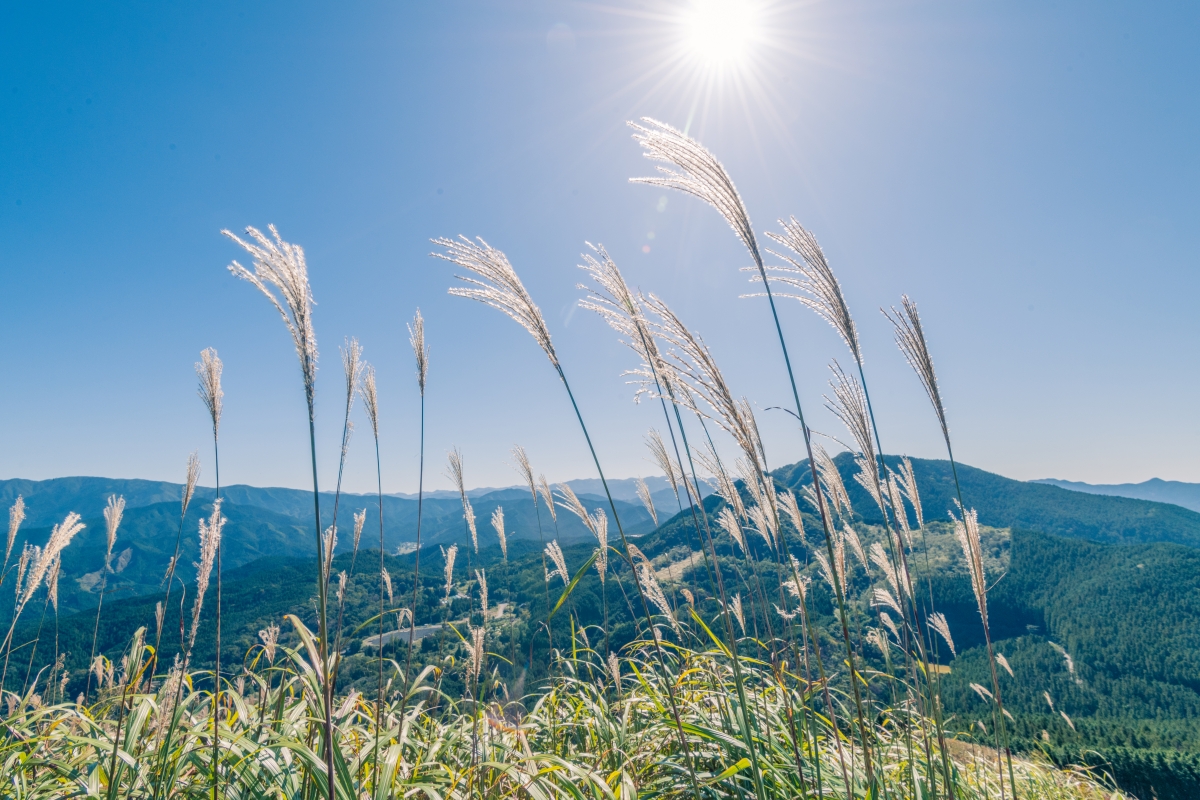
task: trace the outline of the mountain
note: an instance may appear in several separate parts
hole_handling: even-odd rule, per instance
[[[1155,478],[1140,483],[1112,484],[1095,484],[1055,479],[1039,479],[1031,482],[1051,485],[1073,491],[1099,495],[1107,495],[1169,503],[1200,512],[1200,484],[1175,481],[1167,481]]]
[[[29,516],[15,540],[10,568],[26,542],[43,546],[50,536],[50,527],[72,510],[82,510],[85,527],[64,552],[59,601],[64,613],[95,607],[99,600],[101,569],[106,545],[105,524],[101,513],[109,493],[126,495],[127,507],[119,529],[106,594],[122,598],[157,593],[178,539],[180,543],[179,577],[187,584],[194,579],[200,517],[211,514],[213,489],[198,490],[180,529],[179,485],[87,478],[37,482],[7,481],[0,491],[24,492]],[[264,559],[309,558],[315,550],[315,532],[312,523],[312,494],[295,490],[234,486],[224,489],[223,567],[230,570]],[[536,509],[526,489],[508,489],[491,492],[472,501],[480,546],[498,546],[491,520],[494,511],[502,507],[508,541],[577,543],[595,541],[578,517],[559,509],[553,517],[541,501]],[[422,510],[422,541],[425,548],[458,543],[465,547],[470,542],[459,498],[426,500]],[[379,519],[375,496],[343,495],[338,508],[339,535],[336,553],[353,550],[353,512],[366,509],[362,548],[379,545]],[[416,541],[417,502],[384,496],[384,546],[389,552]],[[640,502],[615,501],[627,534],[635,537],[654,530],[653,521]],[[605,499],[590,495],[579,496],[589,511],[608,507]],[[322,495],[322,517],[326,526],[332,518],[333,495]],[[11,609],[13,597],[0,592],[0,609]],[[70,495],[71,486],[80,487],[80,495]]]
[[[1173,542],[1200,548],[1200,513],[1175,505],[1152,501],[1077,492],[1042,483],[1018,481],[959,463],[957,468],[966,506],[977,509],[980,522],[985,525],[1041,531],[1065,537],[1115,543]],[[952,470],[948,461],[912,458],[926,520],[946,520],[956,501]],[[842,453],[834,458],[855,508],[868,523],[882,522],[878,509],[867,493],[852,477],[857,471],[850,453]],[[811,482],[806,461],[777,469],[773,474],[781,485],[794,489]],[[899,466],[900,457],[886,456],[886,462],[893,470]]]

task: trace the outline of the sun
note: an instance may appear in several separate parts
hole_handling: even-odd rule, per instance
[[[693,0],[682,14],[683,44],[689,56],[709,68],[720,69],[736,68],[745,60],[759,32],[757,6],[752,0]]]

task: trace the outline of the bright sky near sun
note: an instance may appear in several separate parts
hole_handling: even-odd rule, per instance
[[[379,374],[384,491],[416,491],[418,398],[405,325],[420,306],[430,346],[426,485],[442,488],[445,451],[460,446],[471,486],[514,484],[508,448],[520,442],[551,481],[595,475],[562,386],[530,336],[493,309],[447,295],[455,270],[428,256],[432,236],[477,235],[506,252],[543,312],[609,475],[652,474],[642,436],[663,421],[655,403],[633,403],[632,356],[597,316],[576,307],[584,242],[603,243],[634,286],[662,297],[712,348],[733,390],[755,404],[773,467],[802,457],[797,426],[774,406],[789,405],[790,392],[765,300],[745,298],[747,254],[720,216],[696,199],[627,181],[652,172],[625,123],[647,115],[686,130],[718,154],[736,182],[760,238],[793,215],[819,238],[857,319],[884,450],[943,458],[938,425],[878,310],[908,293],[919,303],[941,380],[957,455],[966,463],[1018,478],[1056,477],[1106,483],[1162,478],[1200,482],[1198,396],[1200,208],[1199,7],[1192,3],[728,2],[721,0],[614,2],[388,3],[8,4],[0,38],[0,478],[85,475],[181,480],[188,452],[212,453],[192,366],[204,347],[215,346],[226,363],[221,475],[225,482],[306,487],[309,448],[299,370],[285,327],[264,298],[224,269],[241,252],[218,231],[273,224],[308,253],[319,345],[318,446],[323,484],[335,479],[342,382],[337,346],[356,335]],[[835,332],[797,302],[782,300],[781,311],[802,399],[817,431],[849,438],[823,406],[831,359],[850,360]],[[346,479],[352,491],[375,487],[369,429],[358,408]]]

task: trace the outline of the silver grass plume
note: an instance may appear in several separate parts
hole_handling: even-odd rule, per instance
[[[309,282],[303,247],[283,241],[274,225],[270,225],[268,229],[274,240],[269,239],[252,226],[244,231],[253,242],[245,241],[226,229],[222,232],[245,249],[253,258],[253,273],[234,260],[228,268],[232,274],[252,284],[266,296],[280,314],[293,339],[300,364],[307,398],[311,406],[314,397],[318,352],[312,317],[313,298]],[[281,302],[274,290],[278,290],[282,298]]]
[[[951,650],[952,656],[956,657],[956,649],[950,631],[947,619],[943,613],[936,612],[928,615],[928,625],[933,629],[941,636]]]
[[[908,548],[913,548],[913,542],[907,514],[903,502],[903,494],[900,484],[900,480],[890,468],[887,468],[888,475],[886,483],[889,504],[892,508]]]
[[[844,372],[836,360],[829,365],[834,377],[830,384],[834,392],[834,398],[825,397],[827,408],[842,422],[852,435],[862,455],[861,469],[869,470],[868,475],[873,486],[880,486],[880,478],[865,396],[863,389],[857,378]],[[871,491],[883,511],[882,500],[877,491]]]
[[[502,553],[503,560],[507,563],[507,545],[504,515],[502,507],[498,506],[493,512],[491,519],[491,523],[498,537],[499,543]]]
[[[346,412],[348,416],[352,408],[354,399],[359,389],[365,364],[362,358],[363,349],[356,337],[350,337],[345,342],[344,347],[339,348],[343,366],[346,392]]]
[[[389,574],[385,567],[383,568],[381,574],[382,578],[388,597],[388,602],[389,606],[394,605],[394,595],[392,582]]]
[[[818,509],[820,501],[812,483],[801,487],[799,492],[814,510]],[[822,489],[822,493],[826,498],[826,506],[830,505],[827,494]]]
[[[873,645],[883,654],[887,656],[889,652],[889,641],[887,636],[880,629],[874,628],[870,628],[865,636],[865,640]]]
[[[989,703],[993,701],[994,699],[992,692],[979,684],[970,682],[969,687],[977,693],[984,701]]]
[[[899,615],[904,616],[897,600],[889,590],[879,587],[875,587],[872,592],[872,598],[871,605],[877,607],[881,607],[885,606],[892,609]]]
[[[37,560],[40,555],[41,548],[26,541],[18,560],[15,584],[15,595],[19,600],[23,586],[23,582],[28,570],[28,567]]]
[[[345,570],[339,571],[338,580],[338,587],[336,591],[336,595],[339,605],[344,604],[345,593],[347,582],[347,574]]]
[[[557,521],[555,504],[552,492],[549,484],[544,474],[539,476],[538,490],[543,500],[548,507],[553,522]]]
[[[59,578],[61,570],[61,553],[54,561],[53,565],[51,566],[47,580],[47,585],[48,599],[57,614],[58,610],[58,590]]]
[[[488,588],[486,576],[486,570],[475,570],[477,580],[479,585],[480,595],[481,611],[485,620],[487,616],[489,604],[488,603]]]
[[[155,615],[156,623],[156,637],[161,635],[165,612],[165,607],[161,600],[156,603]]]
[[[861,486],[876,503],[882,513],[885,513],[886,502],[874,477],[877,473],[877,462],[868,462],[864,456],[855,454],[854,461],[858,469],[854,476],[854,481]]]
[[[734,464],[734,468],[744,487],[754,503],[760,506],[768,506],[769,500],[765,492],[765,485],[760,482],[758,473],[754,469],[752,465],[746,463],[745,459],[737,459]]]
[[[594,288],[579,284],[577,288],[588,292],[587,297],[579,301],[580,307],[596,312],[607,322],[612,329],[625,338],[623,342],[637,354],[642,363],[641,368],[625,373],[639,376],[640,389],[635,396],[636,401],[656,383],[669,379],[669,373],[663,369],[662,357],[642,310],[641,301],[628,286],[619,270],[602,245],[595,246],[588,244],[596,255],[583,254],[584,263],[579,267],[590,275],[599,288]]]
[[[816,464],[818,474],[834,512],[848,515],[852,513],[852,509],[847,491],[836,464],[822,445],[818,443],[813,443],[813,458]]]
[[[559,499],[558,505],[566,509],[577,516],[585,525],[594,536],[596,533],[593,526],[593,520],[569,485],[565,484],[559,484],[557,488]]]
[[[379,422],[376,374],[374,367],[368,363],[364,362],[361,380],[358,387],[358,393],[361,398],[376,440],[379,436]]]
[[[570,581],[570,576],[568,572],[563,551],[555,539],[545,547],[545,552],[555,566],[556,570],[549,573],[549,577],[553,577],[557,574],[562,580],[565,587]]]
[[[706,443],[705,449],[696,454],[697,459],[706,470],[715,477],[717,483],[716,494],[732,509],[738,520],[748,520],[748,515],[740,494],[732,478],[725,469],[723,464],[710,444]]]
[[[803,522],[797,499],[793,493],[785,490],[779,496],[779,502],[788,518],[795,529],[803,545],[807,547],[808,545]]]
[[[591,517],[591,527],[598,541],[598,546],[596,553],[595,567],[603,587],[605,583],[608,563],[608,520],[605,511],[601,508],[597,508]]]
[[[747,554],[747,549],[743,531],[737,518],[729,505],[725,505],[721,509],[717,517],[717,521],[721,528],[729,535],[742,551],[743,555]]]
[[[769,549],[774,550],[775,544],[773,528],[769,513],[764,511],[761,505],[756,504],[749,507],[749,516],[755,530],[765,541]]]
[[[453,572],[454,564],[458,549],[457,544],[453,544],[447,549],[442,547],[442,552],[445,563],[444,571],[445,581],[445,595],[448,599],[453,586]]]
[[[898,596],[911,594],[901,590],[899,577],[883,547],[879,542],[872,542],[870,549],[870,560],[880,569],[889,585]]]
[[[898,643],[903,640],[902,639],[897,625],[886,612],[880,611],[880,619],[893,635]]]
[[[80,515],[73,512],[67,515],[63,522],[55,526],[46,545],[37,552],[37,558],[31,562],[18,608],[14,613],[14,619],[39,587],[51,566],[78,532],[86,526],[80,521]]]
[[[117,537],[117,531],[121,522],[125,505],[125,498],[110,494],[103,515],[106,522],[106,544],[105,573],[111,571],[110,562],[112,553]]]
[[[532,499],[536,507],[538,499],[536,483],[530,460],[524,448],[520,445],[514,445],[511,452],[516,463],[515,469],[527,485],[531,493]]]
[[[792,216],[789,221],[778,220],[783,229],[782,234],[768,232],[767,236],[792,251],[800,259],[772,250],[767,251],[787,262],[785,266],[766,267],[769,281],[804,293],[774,292],[775,296],[794,298],[814,311],[834,328],[850,350],[856,362],[862,364],[862,358],[857,331],[840,286],[816,238]],[[762,276],[751,277],[751,282],[762,282]]]
[[[433,256],[453,263],[476,274],[479,278],[455,276],[469,286],[450,288],[450,295],[476,300],[497,309],[517,322],[533,336],[555,368],[559,368],[559,363],[544,319],[503,252],[491,247],[480,237],[474,243],[461,235],[457,240],[442,238],[433,240],[433,244],[445,249],[445,253],[432,253]]]
[[[6,546],[5,563],[7,563],[12,551],[15,541],[17,533],[26,516],[25,505],[23,496],[19,496],[10,508],[9,515],[9,523]]]
[[[944,437],[948,440],[949,436],[944,405],[941,397],[934,367],[927,345],[916,304],[905,294],[901,300],[901,311],[892,306],[891,313],[881,310],[894,327],[895,338],[899,348],[923,385],[938,418]]]
[[[714,207],[729,224],[750,253],[756,265],[761,266],[762,260],[750,220],[743,203],[729,175],[713,154],[696,141],[677,129],[645,116],[642,125],[628,123],[636,132],[633,138],[644,148],[646,158],[667,163],[677,167],[679,171],[659,166],[660,177],[632,178],[631,182],[675,189],[693,195]]]
[[[213,511],[208,521],[201,517],[199,525],[199,541],[200,561],[195,563],[197,570],[195,598],[193,603],[191,627],[188,640],[187,652],[190,653],[195,641],[205,594],[208,587],[216,553],[220,541],[222,529],[227,520],[220,514],[222,499],[216,499],[213,504]]]
[[[854,554],[857,558],[865,571],[869,572],[868,560],[861,541],[856,531],[848,524],[843,521],[843,537],[847,543],[849,543]]]
[[[475,515],[466,493],[464,479],[462,453],[455,447],[448,455],[448,469],[447,476],[451,478],[460,494],[460,498],[463,508],[464,518],[467,524],[475,553],[478,553],[478,537],[476,528]]]
[[[485,641],[486,629],[484,627],[470,629],[471,638],[470,665],[471,675],[472,679],[477,681],[482,671],[485,658]]]
[[[844,596],[847,592],[848,570],[845,554],[845,537],[835,536],[835,541],[833,549],[834,555],[834,566],[840,578],[842,593]]]
[[[649,488],[643,479],[639,477],[636,484],[636,491],[647,511],[651,516],[656,528],[658,527],[658,517]]]
[[[680,626],[674,615],[652,568],[649,563],[643,563],[639,565],[637,575],[646,596],[652,603],[669,622],[676,635],[680,634]]]
[[[998,664],[999,664],[1009,673],[1010,677],[1016,677],[1011,666],[1003,654],[997,653],[994,655]]]
[[[410,342],[416,360],[418,383],[421,395],[424,396],[428,367],[428,349],[425,338],[424,321],[419,308],[418,308],[412,322],[408,326]]]
[[[745,635],[745,619],[740,594],[733,597],[730,601],[730,607],[734,617],[738,623],[743,635]]]
[[[223,403],[223,391],[221,387],[221,380],[223,365],[215,349],[210,347],[200,353],[201,361],[195,364],[195,369],[199,382],[198,393],[210,414],[213,426],[214,437],[218,436]]]
[[[607,657],[607,664],[609,673],[615,684],[619,685],[621,678],[619,661],[615,653],[610,651]]]
[[[183,666],[178,652],[174,659],[174,663],[158,692],[158,701],[152,727],[156,736],[161,735],[173,718],[176,704],[176,698],[180,695],[183,679]]]
[[[323,544],[325,555],[324,573],[327,581],[328,580],[336,546],[338,541],[338,531],[336,524],[332,524],[326,528],[323,538]]]
[[[187,510],[194,495],[195,488],[197,484],[201,469],[198,453],[195,451],[189,455],[187,465],[185,483],[181,503],[181,516],[186,516]]]
[[[813,554],[820,567],[820,572],[832,591],[836,592],[835,575],[834,571],[825,553],[818,550],[814,550]]]
[[[695,602],[695,598],[693,594],[689,589],[685,588],[681,588],[680,590],[689,606],[694,608]]]
[[[915,474],[909,457],[904,457],[901,462],[900,474],[903,480],[898,484],[901,492],[913,508],[917,521],[918,528],[924,528],[923,511]]]
[[[413,617],[411,609],[407,608],[400,608],[397,613],[397,629],[402,628],[406,619],[411,625],[413,622]]]
[[[651,429],[647,434],[644,440],[651,453],[654,462],[664,474],[674,493],[678,496],[679,492],[679,481],[687,482],[684,477],[671,458],[660,434],[656,429]]]
[[[366,518],[367,510],[364,508],[353,514],[354,525],[353,532],[353,547],[356,552],[358,550],[360,541]]]
[[[707,416],[733,437],[749,462],[759,471],[761,467],[759,442],[753,421],[745,416],[746,407],[736,400],[729,388],[711,352],[700,337],[690,331],[666,304],[651,293],[646,304],[658,319],[652,326],[657,336],[670,346],[663,363],[677,386],[686,387],[685,396],[697,395],[711,410],[711,414],[702,412],[691,400],[686,401],[691,409]],[[682,402],[682,398],[676,395],[675,400]]]
[[[988,623],[988,617],[986,595],[986,581],[979,534],[978,518],[975,509],[962,510],[962,519],[953,516],[955,535],[961,545],[981,619],[986,629]]]

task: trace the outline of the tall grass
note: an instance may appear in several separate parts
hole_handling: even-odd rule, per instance
[[[318,576],[318,630],[315,644],[317,673],[320,679],[314,689],[320,694],[325,774],[328,800],[335,800],[332,686],[329,676],[333,666],[329,655],[328,588],[325,572],[326,558],[322,533],[315,428],[315,399],[318,350],[312,316],[313,299],[303,249],[282,239],[272,224],[269,228],[273,240],[268,238],[255,228],[247,227],[246,234],[252,242],[244,240],[227,230],[222,232],[246,250],[253,259],[253,272],[234,260],[228,268],[233,275],[252,284],[264,294],[280,314],[292,338],[301,369],[302,382],[307,407],[313,488],[314,521]],[[275,295],[276,289],[283,300]]]
[[[451,288],[450,294],[481,302],[503,312],[527,330],[539,345],[555,370],[566,391],[604,489],[624,550],[622,555],[631,569],[635,568],[628,542],[591,437],[552,342],[543,317],[503,252],[491,247],[481,239],[474,243],[464,237],[454,240],[444,238],[433,241],[446,251],[434,255],[475,273],[479,278],[459,276],[468,286]],[[694,793],[699,800],[699,787],[675,704],[673,692],[668,692]],[[648,626],[653,629],[653,618],[641,581],[634,581]],[[655,638],[655,645],[661,655],[661,648]]]
[[[215,502],[219,503],[221,499],[221,486],[219,474],[219,431],[223,405],[223,391],[221,385],[223,365],[215,349],[207,347],[201,354],[201,361],[194,364],[199,384],[198,393],[209,414],[212,427],[214,452]],[[213,697],[213,750],[212,769],[213,799],[217,799],[219,792],[219,726],[217,722],[220,710],[222,590],[222,544],[218,541],[216,559],[216,622],[215,657],[213,675],[214,688]]]
[[[486,693],[459,700],[436,696],[427,668],[404,694],[378,705],[351,694],[334,709],[334,795],[339,798],[437,797],[444,798],[575,798],[676,797],[693,792],[668,697],[673,695],[703,798],[746,797],[756,791],[729,699],[733,692],[730,656],[720,644],[691,648],[673,645],[662,660],[652,640],[640,640],[606,659],[577,641],[542,692],[517,705]],[[0,768],[6,797],[25,798],[97,795],[138,799],[155,795],[182,798],[207,796],[211,784],[204,753],[210,748],[211,694],[192,674],[180,673],[147,692],[139,679],[150,649],[136,636],[124,660],[125,669],[107,680],[93,703],[39,704],[30,692],[20,699],[0,730]],[[222,718],[221,770],[226,796],[235,798],[306,797],[324,762],[310,746],[313,722],[324,715],[317,641],[298,619],[289,616],[293,645],[278,645],[284,659],[276,664],[275,642],[266,637],[247,654],[244,683],[223,689],[233,713]],[[827,796],[911,798],[911,773],[925,778],[925,764],[909,762],[892,723],[904,709],[884,708],[869,729],[874,750],[884,755],[872,788],[861,781],[840,785],[841,761],[865,757],[843,734],[818,718],[811,736],[800,743],[806,764],[823,766]],[[790,672],[786,686],[759,660],[741,657],[744,686],[762,731],[756,739],[764,793],[771,798],[817,797],[796,770],[788,741],[765,733],[786,728],[789,708],[802,707],[817,687]],[[1095,800],[1124,797],[1084,770],[1063,771],[1034,758],[1013,762],[1021,796],[1049,800]],[[994,772],[978,760],[979,749],[963,741],[948,751],[960,800],[991,798],[998,792]],[[475,636],[462,646],[464,675],[478,684],[485,654]],[[384,749],[376,770],[373,743],[375,725],[381,726]],[[168,744],[157,732],[174,725],[180,733]],[[176,687],[183,687],[177,703],[169,697]]]
[[[536,511],[545,584],[545,618],[528,617],[529,659],[542,626],[549,637],[548,677],[530,694],[508,693],[525,679],[515,656],[517,607],[507,617],[510,658],[488,651],[504,634],[489,597],[460,450],[450,452],[448,474],[459,494],[468,541],[466,595],[478,588],[480,624],[469,610],[465,632],[451,622],[458,545],[443,549],[444,583],[437,659],[417,672],[413,641],[419,609],[427,350],[420,311],[409,328],[421,397],[417,540],[409,608],[397,608],[386,564],[377,376],[354,339],[343,350],[346,396],[332,524],[322,528],[315,437],[316,345],[307,265],[300,247],[249,227],[246,240],[225,232],[253,257],[253,271],[233,262],[229,270],[258,288],[281,314],[298,354],[308,414],[317,568],[316,631],[291,614],[260,632],[235,681],[221,669],[221,537],[224,520],[219,476],[220,359],[207,349],[196,369],[212,425],[218,489],[210,518],[200,520],[200,559],[187,634],[180,600],[181,657],[167,670],[157,660],[176,573],[183,524],[199,473],[198,458],[190,458],[178,533],[153,647],[139,628],[118,667],[101,653],[92,666],[97,689],[72,702],[50,702],[59,658],[47,679],[2,695],[8,710],[0,731],[0,770],[6,796],[162,797],[431,798],[774,798],[1087,798],[1115,795],[1092,775],[1011,756],[997,668],[1008,664],[992,647],[978,520],[958,494],[956,528],[983,626],[993,688],[973,687],[993,704],[994,749],[950,731],[945,722],[932,631],[955,652],[948,624],[930,605],[922,615],[907,559],[915,547],[906,500],[924,541],[926,523],[910,462],[893,472],[885,461],[866,382],[861,345],[842,291],[814,237],[792,219],[773,239],[789,249],[782,270],[766,266],[745,206],[725,168],[697,140],[647,119],[635,136],[650,157],[670,165],[648,183],[694,194],[717,209],[748,250],[771,310],[812,478],[796,495],[776,483],[751,403],[733,392],[707,343],[657,295],[632,291],[603,246],[592,247],[582,264],[595,284],[582,304],[601,315],[638,356],[637,393],[659,400],[671,443],[652,431],[649,449],[677,495],[694,579],[693,540],[703,557],[708,589],[662,567],[628,538],[588,427],[540,311],[503,252],[479,241],[438,239],[436,256],[468,271],[450,292],[506,313],[533,336],[561,380],[607,498],[607,508],[588,509],[565,483],[554,494],[519,446],[512,453]],[[338,510],[356,397],[362,397],[375,444],[380,555],[377,675],[374,701],[337,690],[347,586],[353,577],[366,510],[356,513],[350,570],[339,574],[336,634],[330,624],[329,599]],[[833,364],[832,397],[825,402],[852,434],[861,483],[882,513],[882,526],[860,525],[836,465],[806,424],[771,284],[800,290],[795,297],[833,324],[855,359],[857,375]],[[62,550],[83,525],[72,513],[41,547],[26,543],[16,566],[16,604],[4,644],[3,688],[17,619],[44,583],[55,610]],[[953,462],[944,410],[915,304],[891,317],[899,343],[932,400]],[[217,650],[211,683],[192,668],[197,631],[215,565]],[[572,574],[560,543],[556,505],[575,513],[597,541],[592,556]],[[603,603],[603,645],[593,649],[572,593],[594,565]],[[617,582],[634,623],[633,641],[613,647],[607,594],[609,578]],[[384,657],[385,617],[410,624],[405,664]],[[506,517],[498,507],[490,519],[501,545],[502,591],[512,592]],[[833,624],[824,630],[813,600],[819,582],[828,584]],[[101,597],[121,515],[115,498],[111,503]],[[25,509],[19,499],[11,512],[2,583]],[[565,605],[570,617],[567,643],[553,639],[552,618]],[[547,503],[557,536],[545,543],[540,503]],[[720,501],[705,503],[701,469],[712,477]],[[657,511],[643,482],[638,493],[657,526]],[[725,459],[713,435],[732,440],[735,456]],[[551,578],[562,580],[560,599],[551,607]],[[639,612],[620,582],[632,577]]]

